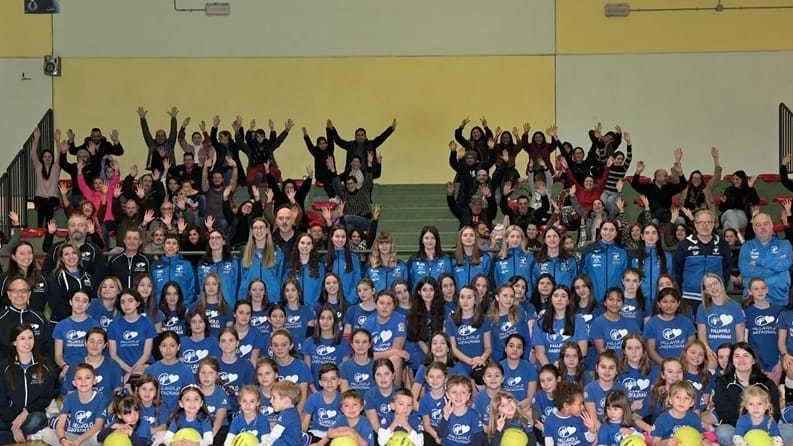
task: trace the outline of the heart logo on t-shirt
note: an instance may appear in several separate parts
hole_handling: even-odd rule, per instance
[[[335,418],[337,414],[337,410],[327,410],[323,408],[319,408],[318,413],[319,419],[328,420],[326,419],[331,419]]]
[[[719,318],[723,326],[727,326],[731,324],[735,318],[731,315],[727,314],[721,314]]]
[[[380,338],[382,342],[387,342],[392,338],[393,334],[391,330],[384,330],[380,332]]]
[[[103,378],[103,376],[101,375],[96,375],[95,380],[95,385],[97,385],[102,382]]]
[[[288,381],[294,383],[298,383],[298,375],[287,375],[282,377],[282,380]]]
[[[249,344],[245,344],[247,345],[241,345],[239,348],[240,352],[240,356],[246,356],[253,350],[253,346]]]
[[[682,334],[682,330],[678,328],[667,328],[662,331],[662,337],[666,340],[671,340],[675,339],[681,335]]]
[[[465,424],[455,424],[452,429],[453,433],[458,436],[467,434],[470,430],[470,426],[469,426]]]
[[[638,379],[636,382],[640,390],[642,390],[647,389],[650,385],[650,380],[648,379]]]
[[[702,383],[697,382],[689,381],[691,384],[697,391],[701,391],[702,387]]]
[[[570,437],[575,434],[577,430],[575,427],[569,426],[567,427],[562,427],[558,430],[558,434],[559,438],[566,438]]]
[[[626,329],[615,329],[610,331],[610,336],[613,341],[618,341],[623,339],[628,334],[628,330]]]

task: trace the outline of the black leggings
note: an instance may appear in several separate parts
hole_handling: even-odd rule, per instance
[[[48,222],[53,218],[54,212],[60,201],[57,197],[45,197],[35,196],[33,201],[37,212],[37,227],[41,228],[46,227]]]

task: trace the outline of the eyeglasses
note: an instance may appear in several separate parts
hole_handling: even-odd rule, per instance
[[[709,225],[713,225],[714,223],[714,221],[713,221],[707,220],[709,221],[695,221],[695,224]]]
[[[29,288],[26,288],[22,289],[10,289],[8,290],[8,294],[15,294],[17,295],[26,294],[31,292],[31,289]]]

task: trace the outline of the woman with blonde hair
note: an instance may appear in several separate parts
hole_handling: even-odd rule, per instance
[[[284,266],[284,254],[275,244],[272,238],[270,225],[262,218],[257,218],[253,220],[247,242],[242,251],[240,288],[237,292],[237,296],[246,296],[248,283],[256,279],[264,281],[268,290],[280,290]]]
[[[476,230],[470,226],[464,226],[458,231],[457,243],[455,248],[452,268],[456,283],[460,286],[471,284],[474,278],[479,274],[489,275],[490,269],[491,259],[490,255],[480,250],[479,245],[479,236]]]
[[[369,264],[364,273],[364,277],[369,277],[375,284],[375,291],[379,292],[383,290],[392,288],[395,280],[407,280],[408,276],[408,269],[406,263],[396,258],[394,238],[389,232],[380,232],[375,241],[373,248],[369,257]]]
[[[706,273],[702,281],[702,303],[697,310],[696,316],[697,336],[707,347],[706,355],[708,359],[710,369],[716,369],[716,356],[715,352],[720,344],[727,343],[734,343],[745,340],[745,314],[739,303],[732,299],[727,293],[721,276],[711,273]]]
[[[531,273],[534,263],[534,256],[530,253],[526,251],[526,237],[522,228],[516,225],[511,225],[505,230],[504,237],[504,242],[495,259],[493,272],[494,286],[500,286],[506,284],[512,277],[517,276],[522,277],[528,281],[531,277]]]

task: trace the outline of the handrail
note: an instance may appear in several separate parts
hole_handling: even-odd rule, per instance
[[[781,164],[786,155],[793,155],[793,112],[783,103],[779,103],[779,158],[778,162]],[[793,162],[786,166],[789,173],[793,168]]]
[[[23,144],[21,150],[17,153],[0,178],[0,230],[9,235],[10,223],[8,215],[10,210],[19,212],[21,222],[24,226],[28,226],[27,202],[33,199],[36,185],[35,175],[32,174],[32,167],[30,157],[30,150],[33,140],[32,133]],[[41,135],[39,151],[45,148],[53,148],[54,130],[54,117],[52,109],[48,109],[37,125]]]

